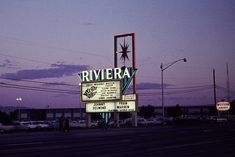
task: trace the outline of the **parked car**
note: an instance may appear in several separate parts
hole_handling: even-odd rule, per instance
[[[70,128],[77,128],[81,127],[81,123],[80,123],[77,121],[70,121],[69,124]],[[85,128],[85,123],[84,126]],[[82,126],[83,126],[83,125],[82,124]]]
[[[227,118],[221,117],[217,117],[217,120],[216,118],[217,123],[225,123],[229,120]]]
[[[49,127],[49,124],[43,121],[30,121],[30,124],[35,125],[36,125],[36,129],[49,129],[50,125]]]
[[[144,118],[138,117],[137,120],[137,125],[140,126],[147,126],[147,120]]]
[[[81,120],[77,121],[77,124],[75,123],[78,127],[83,128],[87,127],[86,126],[86,121],[84,120]],[[90,123],[90,127],[97,127],[98,126],[98,122],[96,121],[91,121]]]
[[[15,128],[15,130],[20,131],[24,130],[28,130],[28,127],[21,122],[17,121],[18,122],[13,122],[13,124]]]
[[[97,127],[98,127],[98,121],[91,121],[91,126],[92,128]]]
[[[124,119],[123,121],[121,121],[120,125],[129,126],[131,126],[132,122],[132,118],[128,118]]]
[[[172,117],[165,117],[165,122],[166,124],[170,124],[170,125],[174,124],[174,118]]]
[[[55,130],[59,130],[59,121],[58,120],[54,120],[52,121],[48,121],[49,127],[51,129]]]
[[[8,132],[13,130],[16,128],[12,125],[3,125],[1,122],[0,124],[0,132]]]
[[[145,118],[139,117],[137,119],[137,125],[140,126],[147,126],[147,120]],[[120,125],[129,126],[133,125],[132,124],[132,118],[128,118],[126,119],[122,120],[124,121],[119,121],[121,122]]]
[[[70,127],[73,128],[85,128],[86,126],[86,121],[84,120],[80,120],[76,121],[70,121]],[[92,128],[95,124],[91,122],[91,126]]]
[[[18,122],[14,122],[13,124],[16,130],[25,130],[23,131],[30,130],[34,130],[38,127],[36,125],[31,123],[27,121],[16,121]]]
[[[160,118],[150,118],[152,119],[147,119],[146,122],[148,126],[159,125],[163,124],[162,123],[162,119]]]

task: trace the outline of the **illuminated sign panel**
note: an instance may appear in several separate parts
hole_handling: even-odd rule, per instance
[[[126,95],[122,95],[122,100],[136,100],[136,94],[128,94]]]
[[[136,101],[118,101],[120,102],[116,102],[116,110],[119,112],[132,112],[136,111]]]
[[[86,103],[86,112],[90,113],[101,112],[132,112],[136,111],[136,101],[120,101],[116,102],[108,102],[92,103]]]
[[[119,100],[122,98],[121,89],[121,81],[119,80],[112,80],[108,81],[103,81],[89,82],[85,82],[81,83],[81,101],[84,102],[104,101],[110,101]]]
[[[216,109],[219,111],[228,111],[230,108],[230,103],[228,102],[218,102],[216,105]]]
[[[98,103],[86,103],[86,112],[90,113],[95,112],[112,112],[114,108],[114,102],[102,102]]]

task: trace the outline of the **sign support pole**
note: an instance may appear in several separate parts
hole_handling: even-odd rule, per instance
[[[126,34],[116,35],[114,37],[114,67],[117,68],[118,66],[118,64],[117,59],[118,61],[117,54],[118,53],[117,50],[118,50],[117,47],[118,43],[117,42],[118,38],[126,37],[131,36],[132,46],[132,66],[135,70],[136,68],[136,61],[135,44],[135,33],[130,33]],[[133,112],[131,112],[132,118],[132,125],[136,127],[137,125],[137,111]],[[136,94],[136,78],[134,75],[133,80],[133,94]],[[118,116],[119,118],[119,113],[115,114],[114,115],[114,116]],[[117,117],[113,117],[116,118],[117,120]],[[137,101],[138,103],[138,100]]]
[[[119,120],[119,113],[118,112],[114,112],[114,119],[116,127],[120,127]]]
[[[86,113],[86,127],[90,127],[91,125],[91,114],[90,113]]]

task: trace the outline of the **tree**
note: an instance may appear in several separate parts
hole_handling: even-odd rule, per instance
[[[178,104],[174,107],[172,107],[167,110],[169,116],[176,117],[180,117],[182,115],[182,111],[179,104]]]
[[[154,111],[154,107],[150,105],[146,106],[143,106],[139,108],[140,112],[139,110],[139,116],[146,118],[154,117],[155,115]]]
[[[46,118],[46,111],[41,109],[32,109],[30,112],[30,119],[33,120],[45,120]]]
[[[10,117],[7,113],[3,112],[0,111],[0,123],[5,124],[12,124],[12,121]]]
[[[17,120],[19,115],[19,111],[18,110],[14,110],[16,111],[10,112],[10,116],[11,120],[16,121]]]
[[[235,100],[231,101],[230,105],[230,109],[229,113],[232,115],[235,115]]]

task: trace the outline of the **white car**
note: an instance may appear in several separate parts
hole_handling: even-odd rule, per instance
[[[70,121],[69,125],[70,125],[71,128],[85,128],[86,126],[86,121],[84,120],[80,120],[78,121]],[[99,124],[95,121],[91,121],[90,126],[91,127],[97,127],[98,125]]]
[[[13,123],[16,130],[34,130],[38,127],[36,125],[31,123],[27,121],[18,121]]]
[[[14,130],[16,128],[12,125],[3,125],[1,122],[0,124],[0,132],[6,132]]]
[[[150,118],[152,119],[147,119],[146,122],[147,125],[150,126],[162,124],[162,119],[158,118]]]
[[[27,122],[22,122],[23,125],[27,126],[29,130],[35,130],[37,127],[37,125],[31,123],[31,122],[25,121]]]
[[[81,127],[81,123],[80,123],[77,121],[70,121],[69,124],[70,127],[73,128],[77,128]]]
[[[33,125],[36,125],[36,128],[39,129],[48,129],[50,127],[49,124],[48,124],[43,121],[31,121],[29,122]]]
[[[218,122],[216,123],[225,123],[229,120],[227,118],[217,117],[216,121]]]
[[[147,124],[147,120],[145,118],[139,117],[137,119],[137,125],[140,126],[146,126]],[[121,122],[120,125],[122,125],[131,126],[132,124],[132,118],[128,118],[126,119],[122,120],[124,121],[119,121]]]
[[[147,124],[147,120],[144,118],[139,118],[138,116],[137,121],[137,125],[140,126],[146,126]]]

